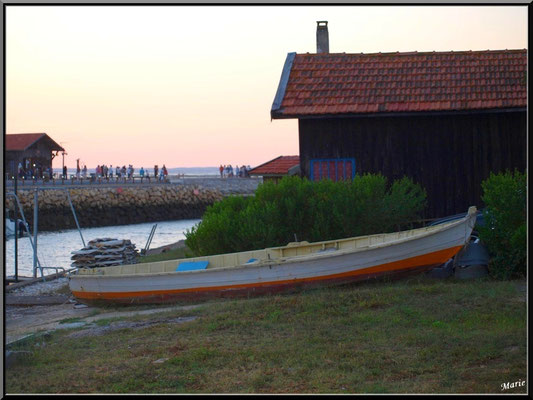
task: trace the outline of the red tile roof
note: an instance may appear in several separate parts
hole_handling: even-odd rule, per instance
[[[248,174],[255,175],[288,175],[289,169],[299,164],[300,161],[299,156],[279,156],[279,157],[258,166],[250,170]]]
[[[54,141],[45,133],[29,133],[25,134],[5,134],[6,151],[23,151],[41,139],[46,138],[51,142],[51,150],[63,151],[64,149],[60,146]]]
[[[346,114],[470,110],[527,107],[527,49],[488,51],[361,54],[289,54],[271,113],[272,118],[286,118],[338,114]]]

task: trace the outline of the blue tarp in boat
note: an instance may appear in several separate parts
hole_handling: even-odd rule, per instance
[[[208,261],[198,261],[192,262],[183,262],[179,264],[176,270],[177,271],[188,271],[195,270],[206,269],[208,264]]]

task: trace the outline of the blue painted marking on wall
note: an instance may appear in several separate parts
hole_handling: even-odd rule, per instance
[[[323,163],[326,163],[327,169],[327,178],[333,178],[333,174],[330,168],[332,162],[334,162],[335,173],[334,176],[336,182],[339,178],[338,167],[342,162],[342,176],[344,180],[348,177],[346,176],[347,170],[347,163],[351,162],[352,167],[351,172],[351,179],[355,178],[356,171],[356,167],[355,158],[345,158],[341,159],[314,159],[310,160],[310,179],[314,181],[315,180],[315,168],[318,168],[318,178],[319,180],[323,178]]]

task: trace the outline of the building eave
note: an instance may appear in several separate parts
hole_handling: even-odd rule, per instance
[[[482,109],[460,110],[425,111],[409,112],[397,112],[359,113],[320,114],[315,115],[307,114],[284,114],[280,111],[275,113],[271,113],[272,119],[303,119],[348,118],[365,118],[388,117],[410,117],[423,116],[446,115],[467,115],[493,113],[526,112],[528,107],[515,107],[513,108],[502,108]]]
[[[248,175],[253,176],[270,177],[279,177],[288,176],[288,174],[266,174],[260,173],[262,174],[255,174],[251,173]]]
[[[291,53],[288,53],[285,62],[280,79],[275,97],[272,105],[271,112],[271,117],[274,118],[274,116],[280,108],[284,98],[292,67],[296,55],[295,51]]]

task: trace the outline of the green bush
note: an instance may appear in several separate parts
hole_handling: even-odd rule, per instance
[[[206,210],[201,223],[186,233],[186,244],[196,256],[217,254],[281,246],[293,241],[321,241],[391,231],[405,227],[407,222],[420,218],[426,202],[426,193],[419,185],[406,178],[396,181],[389,187],[386,178],[381,175],[366,174],[361,176],[357,176],[351,181],[334,182],[329,180],[315,182],[297,177],[285,177],[277,184],[266,182],[260,185],[253,197],[230,196],[211,206]]]
[[[504,173],[491,174],[488,179],[482,182],[483,193],[482,199],[486,207],[484,211],[485,226],[479,228],[480,239],[486,244],[491,258],[489,264],[489,271],[492,276],[499,279],[512,279],[526,276],[527,237],[526,216],[527,198],[527,175],[518,171],[512,173],[508,171]]]

